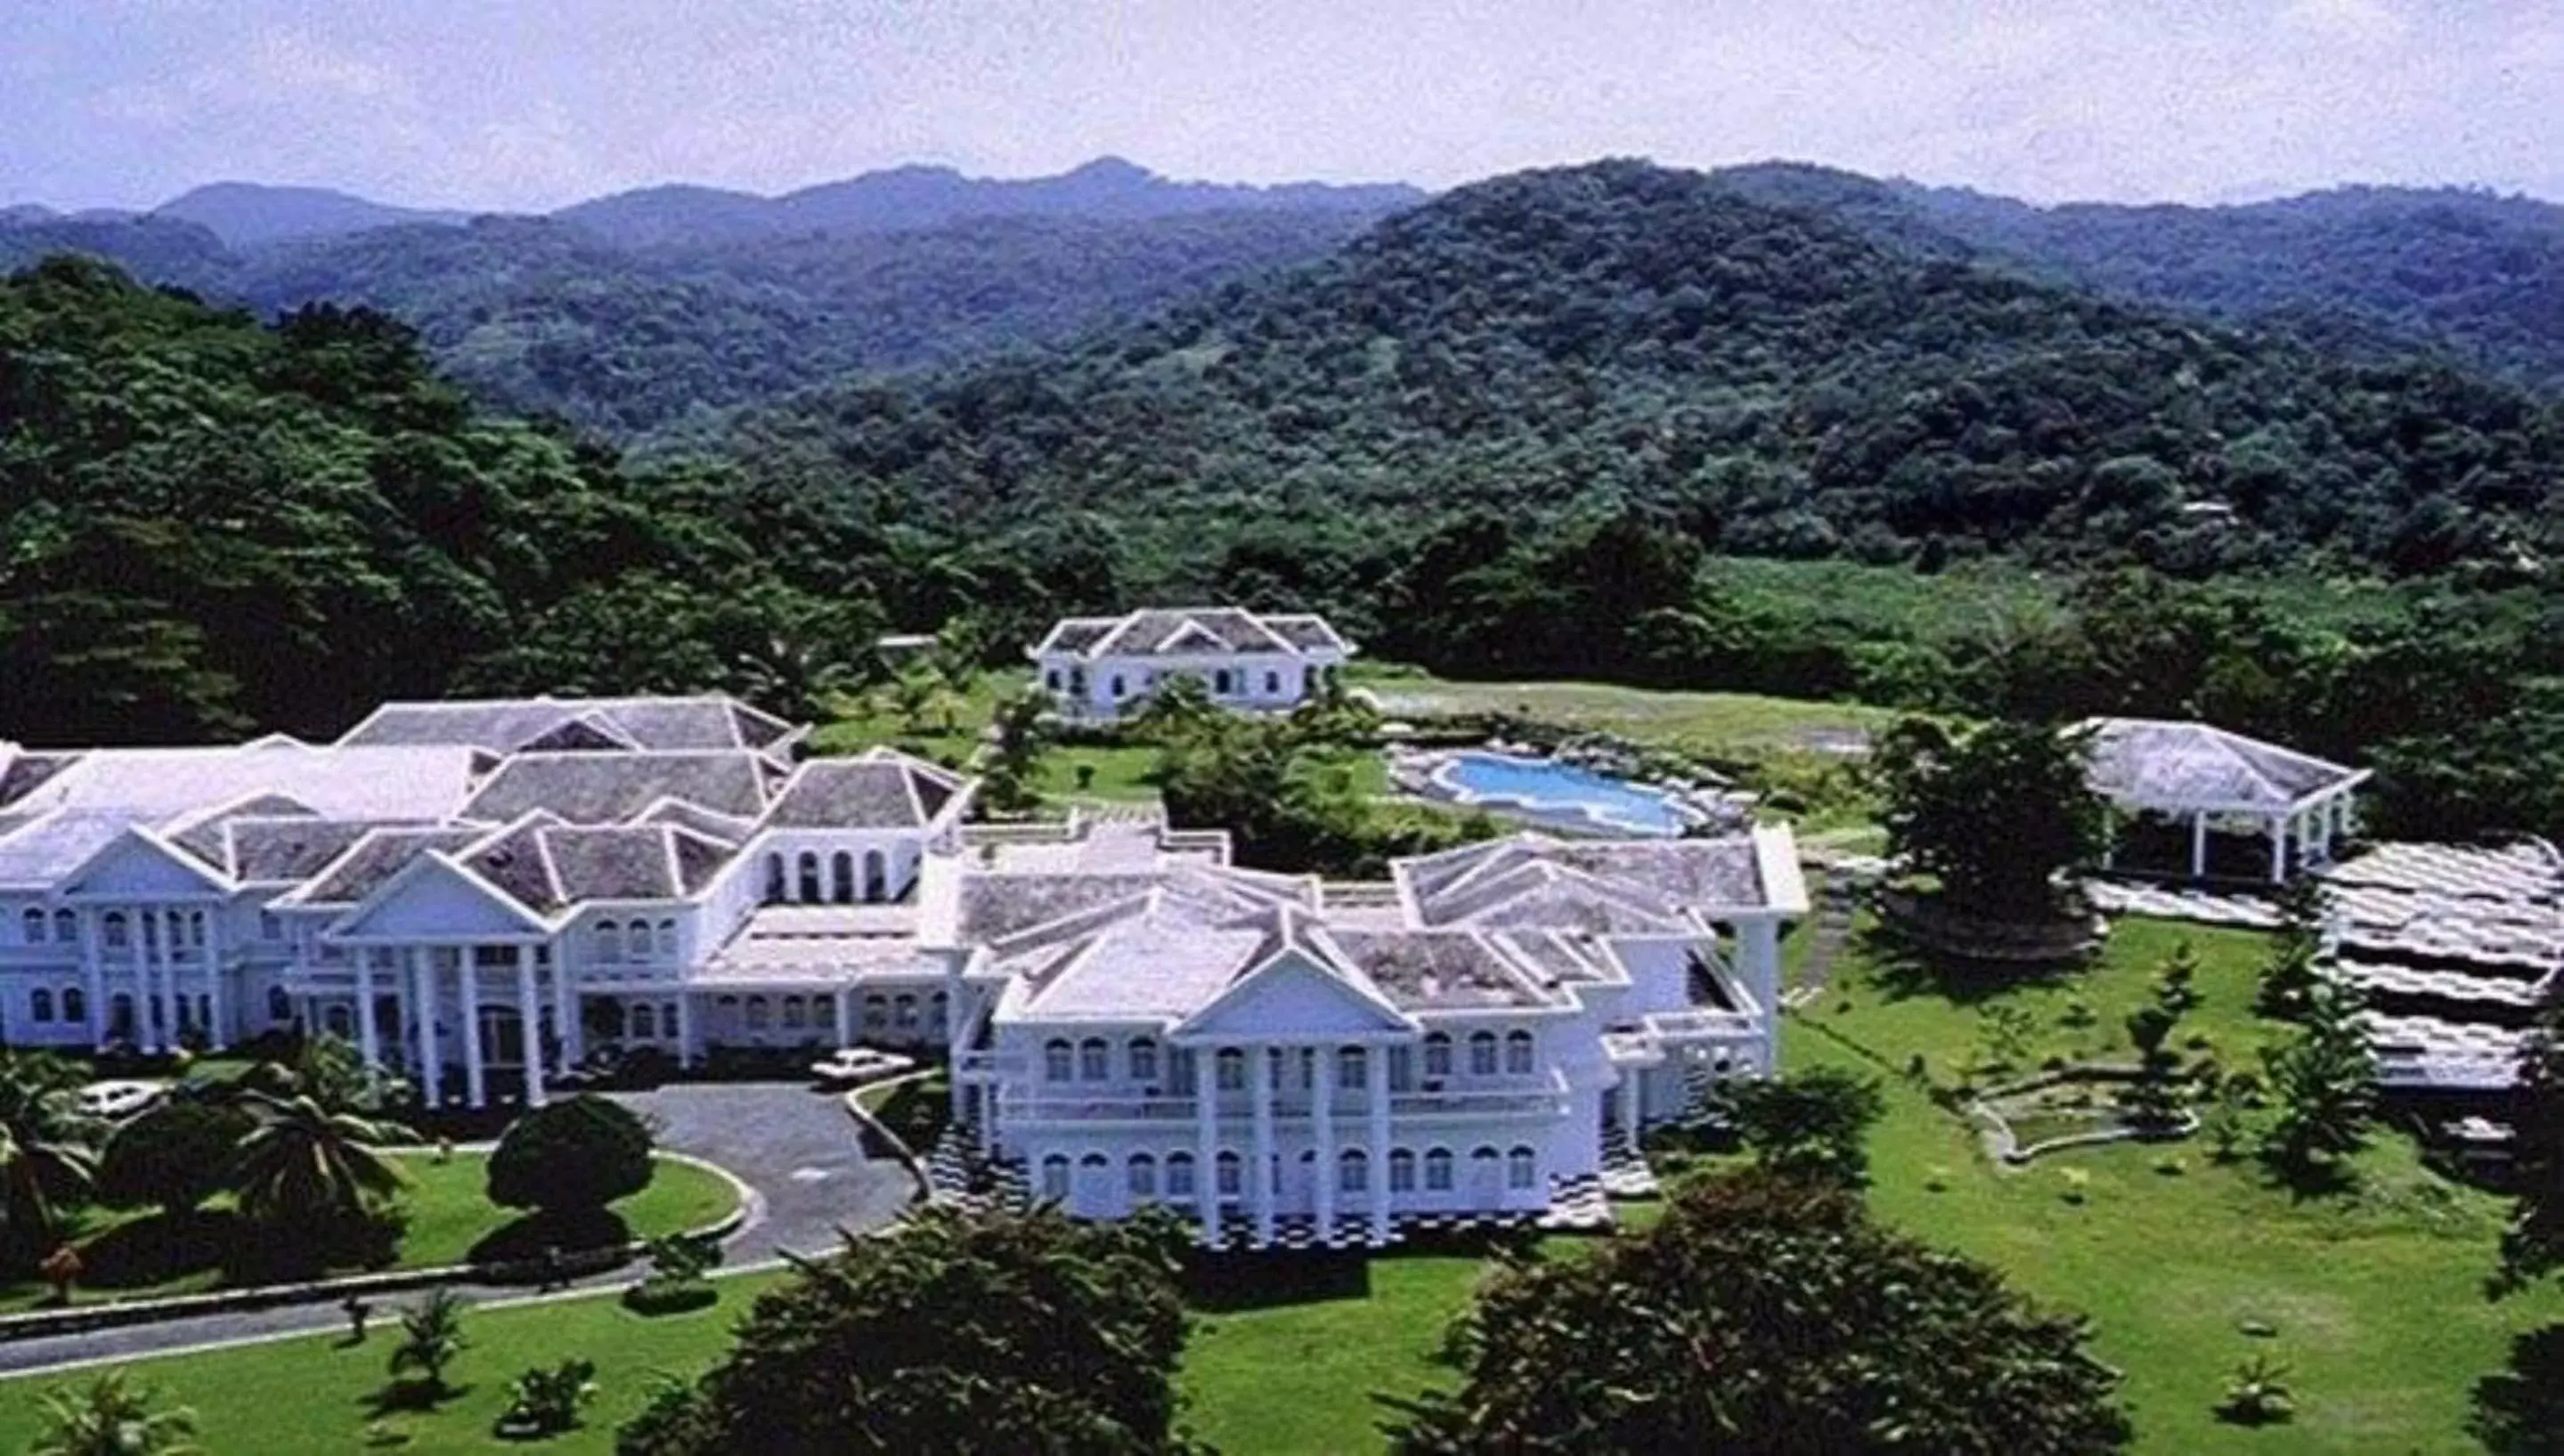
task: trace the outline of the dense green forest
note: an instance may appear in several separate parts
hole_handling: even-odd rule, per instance
[[[271,326],[66,261],[23,274],[0,291],[0,733],[47,741],[188,737],[261,726],[326,732],[381,696],[475,690],[729,687],[798,712],[865,674],[874,631],[976,618],[993,661],[1007,660],[1055,614],[1179,595],[1330,611],[1375,654],[1465,676],[1563,676],[1857,699],[1952,712],[2195,714],[2385,768],[2383,814],[2400,832],[2564,831],[2564,609],[2547,564],[2564,536],[2559,406],[2440,360],[2342,358],[2302,338],[2221,330],[1954,257],[1930,258],[1688,173],[1609,162],[1477,184],[1387,222],[1320,263],[1217,287],[1158,314],[1045,350],[828,386],[627,461],[553,426],[477,414],[405,327],[365,311],[304,310]]]
[[[1226,280],[1319,257],[1363,228],[1375,214],[1341,208],[1169,215],[1144,219],[1014,218],[971,220],[927,230],[852,235],[809,232],[736,241],[621,248],[578,223],[493,216],[462,225],[416,224],[234,250],[198,224],[158,217],[118,220],[37,219],[0,227],[0,271],[66,250],[115,260],[143,279],[274,315],[319,302],[373,308],[414,325],[441,368],[480,400],[512,413],[557,415],[583,431],[617,438],[684,424],[690,417],[859,373],[941,363],[1011,344],[1051,340],[1156,308]]]
[[[1823,168],[1775,164],[1722,170],[1719,184],[1751,199],[1813,210],[1894,249],[1932,258],[1976,257],[2012,264],[2041,278],[2226,321],[2285,330],[2333,349],[2373,355],[2420,346],[2550,394],[2564,390],[2564,208],[2535,199],[2468,190],[2348,187],[2261,203],[2213,207],[2071,204],[2045,208],[1975,192],[1886,182]]]
[[[380,698],[468,690],[614,690],[728,685],[798,708],[860,664],[880,620],[858,577],[814,568],[787,584],[730,503],[706,498],[681,479],[636,482],[609,456],[551,431],[475,416],[460,392],[431,373],[410,331],[378,314],[317,307],[273,324],[138,288],[100,265],[65,258],[0,284],[0,735],[41,743],[184,740],[262,728],[334,734]]]

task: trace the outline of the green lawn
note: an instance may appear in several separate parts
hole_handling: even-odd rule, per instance
[[[633,1316],[607,1295],[471,1314],[465,1322],[471,1345],[448,1376],[460,1392],[433,1411],[395,1413],[379,1418],[406,1439],[382,1447],[418,1456],[517,1449],[492,1437],[491,1428],[506,1403],[505,1384],[531,1366],[582,1355],[597,1361],[600,1392],[583,1428],[531,1449],[563,1456],[601,1456],[613,1449],[613,1426],[639,1411],[659,1373],[693,1375],[714,1359],[755,1292],[779,1276],[762,1274],[719,1281],[721,1303],[689,1314],[648,1318]],[[261,1456],[337,1456],[370,1448],[365,1428],[377,1418],[371,1402],[386,1385],[385,1364],[396,1336],[395,1300],[382,1300],[368,1342],[348,1348],[336,1337],[303,1338],[134,1364],[134,1375],[197,1412],[201,1444],[212,1453],[257,1452]],[[0,1452],[22,1451],[37,1431],[34,1393],[81,1376],[34,1377],[0,1383]]]
[[[1874,1209],[1919,1236],[1998,1264],[2028,1293],[2092,1315],[2098,1353],[2128,1371],[2127,1394],[2144,1452],[2465,1452],[2469,1387],[2501,1364],[2511,1335],[2564,1317],[2564,1297],[2549,1289],[2495,1306],[2482,1299],[2501,1207],[2423,1168],[2407,1140],[2389,1134],[2363,1160],[2358,1192],[2299,1202],[2247,1165],[2218,1166],[2197,1143],[2179,1146],[2180,1175],[2155,1170],[2167,1149],[2129,1145],[2051,1155],[2021,1171],[1990,1165],[1967,1130],[1900,1075],[1888,1075],[1889,1114],[1873,1140]],[[1485,1265],[1463,1254],[1408,1254],[1300,1271],[1281,1297],[1259,1299],[1232,1291],[1204,1301],[1180,1377],[1192,1429],[1230,1453],[1379,1450],[1377,1392],[1412,1393],[1449,1376],[1432,1356]],[[1834,959],[1834,987],[1786,1036],[1790,1063],[1870,1065],[1843,1042],[1870,1048],[1896,1070],[1917,1050],[1940,1081],[1980,1037],[1980,1006],[2020,1004],[2035,1023],[2030,1053],[2123,1054],[2121,1016],[2142,997],[2152,967],[2184,937],[2201,956],[2204,1003],[2190,1018],[2232,1063],[2278,1030],[2253,1018],[2247,1001],[2260,936],[2124,920],[2092,971],[2027,985],[1945,984],[1851,944]],[[743,1300],[734,1283],[712,1315],[642,1323],[602,1300],[475,1316],[464,1373],[475,1387],[445,1412],[402,1420],[416,1452],[476,1450],[498,1405],[496,1382],[534,1360],[580,1354],[599,1360],[607,1396],[588,1429],[555,1449],[606,1451],[606,1427],[639,1404],[648,1370],[694,1371],[715,1356]],[[229,1449],[243,1432],[277,1453],[346,1450],[380,1370],[381,1342],[352,1353],[311,1342],[141,1363],[139,1372],[200,1407],[213,1449]],[[2294,1423],[2248,1432],[2217,1423],[2209,1411],[2234,1363],[2260,1349],[2289,1364],[2300,1413]],[[12,1390],[0,1395],[0,1451],[25,1440],[30,1418]],[[2085,1202],[2065,1201],[2065,1167],[2088,1175]],[[2091,1028],[2063,1024],[2074,999],[2092,1007]],[[2268,1340],[2243,1334],[2255,1321],[2276,1329]],[[1584,1240],[1559,1238],[1550,1247],[1571,1254]]]
[[[521,1212],[491,1203],[485,1193],[485,1159],[481,1153],[459,1152],[443,1164],[424,1152],[398,1158],[414,1182],[402,1196],[411,1218],[394,1267],[421,1268],[462,1263],[475,1244],[523,1216]],[[692,1164],[662,1158],[649,1188],[613,1206],[638,1238],[706,1226],[726,1217],[736,1202],[734,1191],[725,1179]],[[207,1263],[170,1277],[112,1287],[80,1286],[74,1298],[82,1303],[205,1292],[220,1286],[220,1272]],[[158,1214],[98,1209],[80,1237],[85,1241],[102,1237],[133,1238]],[[50,1299],[50,1287],[31,1281],[0,1288],[0,1310],[30,1309]],[[229,1207],[226,1196],[207,1205],[217,1217]]]
[[[1350,681],[1375,696],[1388,718],[1498,713],[1580,728],[1611,731],[1642,742],[1724,757],[1787,748],[1831,752],[1861,748],[1870,732],[1893,721],[1893,713],[1864,705],[1780,698],[1749,694],[1663,691],[1580,682],[1462,682],[1442,680],[1406,669],[1355,668]]]

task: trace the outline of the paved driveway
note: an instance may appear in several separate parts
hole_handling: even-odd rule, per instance
[[[916,1192],[915,1182],[899,1161],[867,1157],[854,1121],[839,1097],[791,1084],[692,1084],[617,1097],[652,1119],[661,1146],[716,1162],[746,1180],[762,1202],[762,1214],[732,1243],[725,1263],[739,1265],[771,1259],[778,1249],[822,1255],[839,1247],[839,1228],[859,1232],[887,1224],[907,1206]],[[224,1314],[35,1340],[0,1343],[0,1373],[118,1359],[301,1333],[343,1329],[344,1317],[332,1303]],[[472,1302],[528,1303],[524,1286],[497,1288],[466,1284],[457,1291]],[[418,1296],[375,1296],[378,1341],[397,1307]],[[637,1265],[581,1282],[590,1286],[627,1282],[640,1272]]]
[[[841,1096],[781,1084],[681,1084],[618,1098],[653,1122],[660,1145],[721,1164],[754,1187],[765,1201],[764,1217],[732,1246],[730,1263],[761,1260],[779,1251],[822,1255],[839,1247],[839,1229],[858,1232],[885,1225],[906,1207],[918,1191],[914,1180],[897,1160],[868,1157]]]

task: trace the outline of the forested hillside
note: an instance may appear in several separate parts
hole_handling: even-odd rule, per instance
[[[1722,170],[1718,183],[1749,198],[1815,210],[1896,249],[1936,258],[1978,254],[2049,280],[2222,320],[2287,330],[2336,350],[2381,351],[2422,345],[2549,394],[2564,393],[2564,206],[2467,190],[2349,187],[2261,203],[2214,207],[2072,204],[2046,208],[1970,191],[1891,183],[1817,167],[1776,164]]]
[[[680,479],[636,483],[605,456],[552,433],[476,416],[459,392],[431,375],[410,333],[381,315],[323,308],[296,312],[274,327],[136,287],[102,266],[66,258],[0,282],[0,735],[39,743],[187,740],[264,728],[333,735],[379,699],[472,690],[625,691],[730,686],[798,711],[864,660],[880,619],[858,575],[805,560],[797,588],[780,579],[742,502],[704,497]]]
[[[460,226],[417,224],[234,251],[202,226],[163,217],[0,223],[0,273],[66,250],[107,257],[141,277],[271,315],[320,301],[378,309],[418,328],[439,365],[481,401],[513,413],[557,415],[588,432],[621,438],[682,424],[689,415],[778,396],[842,376],[947,362],[986,350],[1058,338],[1155,309],[1227,280],[1320,257],[1370,223],[1374,214],[1342,206],[1306,210],[1176,214],[1128,220],[996,217],[920,231],[788,234],[736,242],[623,248],[572,222],[494,215]]]
[[[1894,252],[1808,212],[1746,201],[1702,174],[1616,162],[1493,179],[1388,220],[1329,260],[1267,281],[1247,282],[1065,350],[907,379],[850,382],[745,418],[728,447],[752,475],[819,494],[852,491],[909,520],[952,528],[1048,530],[1075,512],[1110,519],[1127,569],[1166,589],[1200,589],[1225,552],[1262,552],[1302,580],[1327,573],[1331,556],[1415,542],[1436,520],[1483,510],[1525,524],[1599,504],[1632,506],[1703,547],[1738,554],[1937,563],[1994,552],[2059,565],[2134,561],[2189,576],[2326,558],[2399,571],[2537,575],[2563,542],[2564,410],[2520,391],[2425,360],[2346,362],[2296,341],[2229,332],[1973,265]]]

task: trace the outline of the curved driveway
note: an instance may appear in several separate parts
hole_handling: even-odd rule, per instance
[[[781,1251],[821,1255],[838,1247],[840,1229],[857,1232],[885,1225],[905,1209],[917,1190],[912,1177],[897,1159],[867,1157],[856,1124],[838,1097],[793,1084],[679,1084],[645,1093],[615,1095],[651,1121],[662,1147],[718,1163],[751,1187],[760,1206],[728,1246],[728,1265],[770,1261]],[[344,1316],[334,1303],[320,1303],[193,1318],[0,1344],[0,1374],[123,1360],[191,1349],[344,1329]],[[531,1298],[523,1286],[456,1285],[467,1300],[518,1303]],[[630,1266],[583,1282],[602,1288],[632,1281],[640,1271]],[[377,1328],[389,1321],[391,1308],[414,1296],[374,1296]]]

